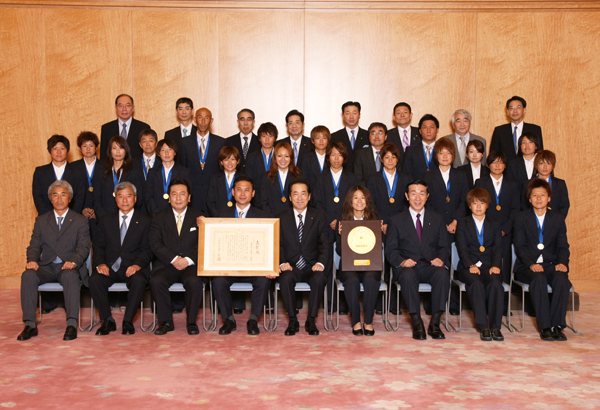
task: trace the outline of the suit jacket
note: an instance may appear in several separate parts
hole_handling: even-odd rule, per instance
[[[78,175],[84,182],[84,197],[82,209],[89,208],[94,209],[94,196],[93,191],[89,192],[89,184],[86,164],[83,158],[82,159],[75,161],[70,164],[75,170]],[[105,172],[105,168],[102,162],[97,159],[95,165],[92,177],[92,188],[94,188],[94,181],[98,181],[93,178],[97,174],[102,174]]]
[[[238,170],[243,174],[249,175],[247,171],[248,158],[250,154],[259,151],[261,148],[261,144],[257,135],[253,133],[250,141],[247,156],[248,157],[244,158],[242,141],[239,133],[229,136],[225,141],[225,146],[232,146],[237,148],[241,158]]]
[[[366,186],[367,182],[371,176],[377,173],[376,164],[373,152],[372,147],[368,147],[359,150],[355,153],[354,166],[354,173],[357,177],[360,185]],[[383,168],[383,164],[381,164],[381,168]]]
[[[254,185],[255,195],[251,202],[254,207],[260,207],[260,193],[262,177],[267,171],[265,167],[261,148],[259,150],[248,154],[246,161],[246,172],[248,176],[252,178]]]
[[[88,287],[88,272],[85,262],[88,257],[91,246],[88,221],[84,216],[71,210],[67,211],[62,222],[61,230],[59,231],[53,210],[36,218],[32,235],[27,251],[27,262],[33,261],[42,266],[50,265],[58,257],[65,262],[69,261],[74,263],[79,271],[83,283]]]
[[[453,167],[456,168],[466,165],[470,163],[466,153],[464,155],[465,160],[461,163],[460,156],[458,150],[458,146],[455,133],[450,134],[445,137],[449,139],[453,142],[456,149],[456,153],[455,158],[453,163]],[[485,139],[477,135],[470,133],[470,137],[469,141],[474,140],[478,140],[483,143],[484,149],[483,157],[481,162],[483,166],[486,162],[486,149],[487,143]]]
[[[484,252],[480,251],[480,244],[478,239],[477,228],[473,216],[468,216],[457,221],[457,225],[455,238],[457,250],[460,258],[458,265],[458,270],[467,270],[479,261],[487,268],[496,267],[502,269],[502,230],[498,221],[485,217],[483,225],[483,240]]]
[[[428,210],[433,210],[442,216],[446,225],[466,216],[467,212],[467,207],[465,202],[468,191],[468,185],[465,174],[451,167],[450,170],[449,182],[451,187],[450,192],[450,202],[447,201],[447,189],[438,166],[432,166],[429,173],[428,171],[422,179],[428,184],[429,197],[427,201],[427,205]]]
[[[405,150],[404,157],[402,167],[402,172],[410,176],[414,179],[419,179],[423,178],[425,174],[428,170],[424,152],[423,147],[423,143],[419,145],[412,145]],[[436,166],[432,158],[430,165],[432,169]]]
[[[570,207],[570,203],[567,186],[565,181],[559,178],[553,176],[551,179],[551,185],[552,191],[551,200],[548,205],[548,209],[559,213],[566,218]],[[523,210],[532,208],[527,196],[527,185],[523,184],[521,188],[522,206]]]
[[[102,173],[95,172],[93,180],[94,186],[94,208],[96,216],[99,220],[104,216],[118,210],[115,198],[113,195],[115,186],[111,170],[111,174],[105,178]],[[142,213],[146,212],[144,205],[144,188],[145,182],[142,174],[132,169],[121,174],[120,182],[130,182],[135,185],[137,192],[137,200],[134,208]]]
[[[298,153],[298,161],[294,164],[299,167],[303,160],[304,156],[313,151],[314,149],[312,142],[310,138],[305,136],[302,136],[299,142]],[[293,145],[294,141],[289,136],[280,140],[276,141],[275,146],[277,143],[284,142],[290,144],[293,150]]]
[[[282,195],[277,174],[273,182],[268,178],[268,173],[265,172],[262,177],[260,185],[260,194],[259,201],[261,210],[269,217],[274,217],[278,214],[292,207],[288,194],[290,184],[295,178],[288,172],[283,191],[287,202],[281,202]]]
[[[235,205],[232,207],[227,207],[227,206],[220,208],[215,216],[223,218],[235,218],[235,212],[236,210]],[[259,209],[253,206],[250,206],[245,217],[246,218],[268,218],[268,215]]]
[[[331,172],[323,172],[317,179],[316,185],[312,192],[312,196],[315,200],[316,208],[325,212],[328,224],[337,219],[338,221],[341,220],[343,204],[347,194],[351,187],[355,186],[359,183],[358,178],[353,174],[343,169],[340,177],[339,184],[339,202],[334,202],[335,195],[332,176]],[[335,231],[329,227],[330,242],[335,241]]]
[[[37,167],[34,172],[32,186],[32,194],[38,215],[44,214],[53,210],[52,204],[48,196],[48,189],[52,183],[56,181],[56,177],[52,163]],[[70,184],[73,189],[73,197],[68,207],[76,212],[80,213],[83,209],[85,198],[85,192],[87,189],[87,179],[84,181],[77,169],[69,163],[66,163],[62,179]]]
[[[364,148],[370,146],[369,134],[368,131],[359,127],[356,137],[355,145],[354,150],[352,149],[351,142],[345,127],[331,134],[331,141],[338,141],[343,142],[346,146],[348,152],[348,156],[346,164],[343,169],[353,174],[354,168],[355,154],[359,149]]]
[[[177,231],[176,218],[172,208],[170,207],[159,212],[153,217],[150,233],[149,241],[150,247],[157,259],[153,264],[152,271],[171,266],[171,262],[176,256],[185,257],[189,257],[196,265],[198,261],[198,233],[196,219],[203,214],[194,208],[188,206],[185,216],[182,223],[181,236]]]
[[[134,118],[133,117],[128,133],[127,141],[130,148],[132,159],[142,155],[143,152],[139,144],[139,135],[141,131],[152,128],[147,124]],[[103,125],[101,129],[100,158],[103,162],[106,157],[107,150],[109,141],[115,136],[120,135],[121,131],[119,128],[119,124],[117,119],[116,119]]]
[[[225,144],[225,140],[217,135],[210,133],[208,145],[208,151],[204,168],[201,167],[199,149],[197,138],[197,133],[189,138],[182,139],[181,144],[179,149],[180,163],[188,169],[190,173],[192,185],[192,193],[191,204],[193,208],[208,214],[207,197],[211,177],[220,171],[218,156],[221,149]]]
[[[315,187],[316,181],[319,175],[329,169],[325,160],[323,166],[323,171],[320,166],[316,151],[311,151],[304,156],[300,165],[302,173],[302,177],[308,181],[312,189]]]
[[[298,261],[300,256],[303,256],[310,268],[319,262],[325,267],[331,243],[329,237],[328,230],[331,230],[328,224],[324,213],[311,207],[308,207],[303,225],[303,239],[301,243],[299,239],[294,210],[291,208],[277,215],[280,220],[280,264],[289,263],[294,267]]]
[[[402,157],[405,151],[403,147],[402,142],[403,135],[400,135],[399,131],[397,126],[388,130],[386,142],[395,144],[399,148]],[[421,137],[419,129],[417,127],[411,126],[411,131],[410,142],[409,146],[415,145],[419,145],[422,141],[422,137]]]
[[[216,217],[222,207],[227,207],[228,200],[229,202],[227,185],[225,175],[223,171],[212,176],[210,183],[207,201],[209,216]],[[232,181],[232,188],[236,177],[240,171],[237,171]],[[232,194],[231,201],[235,205],[235,200]],[[229,209],[234,209],[233,207]]]
[[[98,232],[93,245],[93,266],[95,270],[98,265],[107,265],[110,269],[120,256],[121,260],[121,267],[129,267],[133,265],[138,265],[148,278],[150,271],[150,265],[153,255],[149,245],[149,240],[151,224],[151,219],[142,213],[134,211],[128,226],[126,234],[122,245],[120,240],[119,211],[109,214],[99,223]]]
[[[165,132],[164,139],[169,139],[175,142],[175,144],[176,142],[178,149],[183,138],[181,127],[182,126],[178,126],[174,128]],[[197,128],[193,123],[192,125],[191,134],[187,135],[186,138],[188,137],[197,135]],[[177,157],[177,161],[179,159],[178,155]]]
[[[457,169],[465,174],[467,180],[468,186],[468,191],[473,189],[476,181],[473,181],[473,171],[470,163],[468,161],[467,164],[458,167]],[[480,178],[482,178],[490,175],[490,171],[488,167],[483,165],[483,161],[480,167]]]
[[[565,264],[568,268],[570,253],[567,238],[567,231],[564,217],[557,212],[550,210],[546,211],[544,222],[543,242],[544,246],[543,250],[538,250],[539,238],[535,212],[532,208],[518,213],[514,222],[513,235],[513,239],[517,260],[515,264],[515,272],[519,269],[528,268],[535,263],[542,254],[544,263]]]
[[[396,172],[397,184],[394,196],[394,202],[390,204],[386,178],[383,174],[383,169],[368,179],[367,187],[375,204],[375,206],[378,217],[382,219],[384,224],[390,224],[391,217],[407,209],[408,205],[405,195],[406,186],[412,181],[411,177],[399,171]]]
[[[519,156],[511,161],[508,165],[505,171],[505,176],[517,182],[518,186],[518,189],[520,193],[526,192],[526,189],[530,180],[532,180],[528,177],[524,160],[523,156]],[[524,194],[520,194],[520,206],[522,210],[527,209],[529,201]],[[532,174],[532,178],[536,177],[535,176],[535,168]]]
[[[507,158],[507,163],[521,155],[520,146],[516,154],[515,151],[513,136],[511,123],[508,123],[495,127],[490,145],[490,152],[494,150],[499,150],[504,152]],[[539,143],[538,150],[543,150],[543,140],[541,127],[534,124],[524,123],[523,128],[523,133],[528,132],[534,132],[539,138]]]
[[[496,193],[491,175],[489,175],[476,181],[475,187],[484,189],[490,194],[491,202],[486,213],[486,217],[498,220],[501,225],[501,230],[507,235],[511,235],[512,233],[514,219],[516,215],[520,210],[520,200],[518,188],[518,184],[505,176],[503,177],[501,187],[499,199],[499,203],[496,203]],[[500,205],[501,209],[497,210],[497,205]]]
[[[416,261],[423,259],[429,262],[437,258],[441,259],[447,267],[449,265],[449,248],[448,235],[446,227],[442,217],[431,210],[426,210],[422,222],[422,240],[420,243],[409,209],[392,217],[388,226],[387,230],[385,246],[385,255],[387,260],[391,263],[393,267],[399,267],[404,260],[409,259]]]
[[[151,171],[146,169],[146,172],[144,171],[146,167],[145,162],[143,155],[133,159],[132,169],[139,173],[143,176],[144,180],[147,180],[147,174]],[[162,161],[160,157],[156,155],[154,164],[151,169],[160,168],[162,167]]]
[[[144,204],[149,215],[153,215],[162,210],[170,207],[169,200],[164,198],[164,187],[163,168],[161,163],[160,167],[154,167],[149,171],[144,190]],[[171,171],[171,181],[178,179],[184,179],[191,183],[191,177],[188,169],[179,163],[175,162]]]

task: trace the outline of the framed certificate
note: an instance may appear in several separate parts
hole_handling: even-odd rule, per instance
[[[236,218],[202,218],[199,228],[198,259],[198,276],[279,276],[279,219],[272,218],[266,219]]]
[[[341,245],[341,269],[344,271],[379,271],[383,270],[382,240],[381,227],[381,220],[347,220],[341,221],[342,226]]]

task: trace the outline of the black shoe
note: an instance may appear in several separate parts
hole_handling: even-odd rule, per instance
[[[226,319],[223,326],[219,329],[219,335],[226,335],[231,334],[231,332],[236,330],[236,322],[232,320],[228,319]]]
[[[432,314],[432,313],[431,309],[425,309],[425,312],[427,316],[431,316]]]
[[[297,333],[295,332],[299,332],[299,323],[297,320],[293,320],[292,322],[291,320],[285,331],[285,336],[293,336]]]
[[[234,314],[238,315],[243,313],[244,311],[244,309],[236,308],[234,308],[233,311]]]
[[[173,324],[166,321],[164,322],[159,322],[158,326],[154,332],[155,335],[164,335],[170,332],[174,331],[174,324]]]
[[[188,335],[198,335],[199,333],[199,328],[197,324],[195,323],[187,323],[186,327]]]
[[[369,330],[365,328],[364,329],[364,324],[363,327],[363,331],[365,336],[374,336],[375,332],[374,329],[370,330]]]
[[[435,340],[440,340],[445,339],[445,336],[441,329],[439,324],[435,324],[431,323],[428,328],[428,335],[432,337]]]
[[[131,335],[135,334],[135,328],[132,323],[133,322],[123,321],[122,326],[122,334],[125,335]]]
[[[374,312],[378,315],[382,315],[383,313],[381,309],[377,310]]]
[[[257,320],[251,319],[249,319],[247,323],[247,331],[249,335],[259,335],[260,331],[258,327]]]
[[[179,307],[175,308],[172,308],[173,315],[174,314],[179,314],[183,312],[183,307],[179,308]]]
[[[460,315],[460,311],[456,309],[449,309],[449,312],[451,316],[458,316]]]
[[[507,316],[507,312],[505,310],[503,313],[503,316],[507,317],[505,316]],[[512,317],[513,316],[512,312],[510,312],[510,316]]]
[[[426,334],[425,329],[423,323],[419,323],[417,324],[413,324],[413,339],[418,340],[426,340]]]
[[[392,308],[391,310],[390,308],[390,313],[393,315],[397,315],[398,313],[396,309]]]
[[[17,340],[22,341],[30,339],[30,338],[38,335],[38,331],[37,327],[35,327],[25,326],[25,327],[22,332],[18,335]]]
[[[54,308],[45,308],[41,310],[41,313],[44,314],[48,314],[52,312],[52,311],[56,309]]]
[[[68,341],[73,340],[77,338],[77,330],[75,326],[67,326],[63,339],[64,341]]]
[[[535,319],[536,315],[536,312],[533,310],[531,310],[527,312],[530,317],[534,317]]]
[[[352,334],[355,336],[360,336],[364,335],[363,327],[357,328],[359,329],[352,328]]]
[[[305,324],[305,329],[308,334],[312,336],[317,336],[319,335],[319,331],[315,323],[313,322],[306,321]]]
[[[557,341],[567,341],[567,337],[559,327],[554,327],[552,332],[554,340]]]
[[[504,341],[504,337],[502,334],[500,329],[492,329],[492,337],[494,341]]]
[[[345,316],[343,315],[348,315],[348,311],[342,310],[340,310],[339,313],[340,315]]]
[[[104,320],[100,328],[96,331],[95,335],[99,336],[103,336],[107,335],[111,332],[116,331],[116,324],[114,321],[108,320]]]
[[[550,328],[545,328],[547,329],[543,329],[540,333],[540,336],[543,341],[553,341],[555,340],[552,332]]]
[[[480,331],[480,337],[482,341],[493,341],[492,334],[489,328],[484,328],[484,329]]]

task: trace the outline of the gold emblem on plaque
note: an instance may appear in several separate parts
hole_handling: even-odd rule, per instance
[[[359,226],[352,229],[348,235],[348,242],[350,249],[354,252],[358,254],[365,254],[371,252],[374,248],[376,244],[376,237],[373,231],[367,227]]]

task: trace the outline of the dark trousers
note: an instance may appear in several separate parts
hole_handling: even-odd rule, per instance
[[[312,267],[307,265],[304,270],[299,270],[294,266],[292,271],[285,271],[281,273],[279,279],[281,292],[284,305],[290,317],[295,317],[296,301],[295,286],[297,282],[307,282],[311,288],[309,296],[308,315],[312,317],[317,317],[319,307],[323,301],[323,297],[326,280],[325,275],[323,271],[312,271]]]
[[[66,314],[66,319],[77,319],[79,313],[80,303],[80,275],[78,271],[71,269],[61,270],[63,263],[51,264],[43,266],[39,266],[38,270],[27,270],[22,274],[21,281],[21,302],[23,314],[23,321],[36,321],[36,311],[38,299],[38,286],[51,282],[59,282],[63,288]]]
[[[129,291],[127,297],[126,309],[123,321],[132,322],[143,299],[148,279],[145,273],[140,270],[130,277],[126,276],[127,267],[122,266],[117,273],[109,267],[109,275],[103,275],[96,271],[89,277],[89,287],[94,303],[98,308],[101,320],[105,320],[111,316],[108,288],[118,282],[125,282]]]
[[[559,272],[555,270],[556,265],[552,263],[542,263],[543,272],[534,272],[524,266],[515,271],[515,276],[516,280],[529,284],[529,292],[535,308],[538,327],[540,331],[547,328],[559,326],[562,328],[566,327],[566,316],[570,289],[572,285],[568,278],[568,272]],[[552,302],[550,303],[547,285],[550,285],[552,289]]]
[[[352,326],[361,322],[360,311],[360,284],[363,283],[364,291],[363,303],[364,315],[364,323],[368,324],[372,324],[377,298],[379,292],[381,273],[380,271],[341,271],[340,278],[344,286],[344,291],[351,317],[352,322]]]
[[[393,268],[394,276],[393,281],[400,283],[402,295],[408,308],[409,314],[420,314],[419,283],[429,283],[432,288],[431,295],[432,313],[444,311],[448,297],[450,282],[448,270],[443,267],[437,267],[433,266],[428,262],[419,261],[413,268]]]
[[[488,316],[489,318],[489,327],[493,329],[501,329],[504,294],[504,289],[502,285],[502,274],[489,274],[489,266],[481,265],[479,275],[470,273],[468,269],[462,269],[457,272],[460,280],[465,283],[466,289],[474,315],[476,324],[479,330],[488,328]]]
[[[265,297],[270,287],[271,280],[265,277],[233,277],[220,276],[212,278],[212,284],[213,292],[222,316],[224,320],[233,315],[233,303],[232,294],[230,287],[234,282],[252,283],[251,306],[251,313],[257,316],[261,316]],[[234,292],[234,294],[238,293],[243,295],[243,292]]]
[[[171,266],[159,269],[151,274],[150,284],[151,292],[156,305],[159,323],[167,321],[172,323],[173,317],[173,313],[171,309],[171,301],[169,287],[175,283],[181,282],[185,290],[185,302],[188,324],[195,323],[202,300],[203,296],[203,287],[204,281],[202,277],[197,276],[197,267],[192,265],[181,271],[178,270]]]

